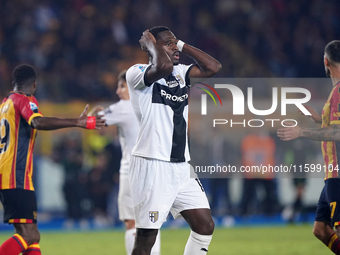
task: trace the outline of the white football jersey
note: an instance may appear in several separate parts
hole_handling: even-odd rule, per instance
[[[122,151],[122,156],[120,168],[120,174],[124,174],[127,175],[128,173],[131,152],[136,142],[139,131],[139,122],[136,117],[133,110],[130,100],[121,100],[116,103],[111,105],[99,114],[103,115],[106,120],[106,125],[116,125],[118,129],[118,134],[121,147]]]
[[[132,155],[172,162],[185,162],[190,160],[187,132],[188,126],[188,90],[189,82],[188,73],[193,65],[183,65],[181,64],[174,66],[172,74],[165,78],[160,79],[151,84],[146,84],[145,78],[145,74],[152,64],[136,64],[128,69],[126,76],[132,105],[135,112],[140,123],[140,132],[135,147],[133,148]]]

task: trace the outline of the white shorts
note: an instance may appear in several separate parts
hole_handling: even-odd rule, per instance
[[[132,200],[130,187],[129,183],[129,179],[128,175],[120,174],[119,186],[118,201],[118,206],[119,218],[121,221],[128,220],[134,220],[134,213]]]
[[[165,221],[170,211],[175,219],[181,216],[180,212],[184,210],[203,208],[210,208],[206,195],[201,184],[198,179],[190,178],[190,166],[188,162],[176,163],[132,156],[130,163],[129,177],[131,192],[134,208],[136,224],[136,228],[155,229],[159,229]]]

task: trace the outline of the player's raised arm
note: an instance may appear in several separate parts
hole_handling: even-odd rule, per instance
[[[190,70],[188,78],[207,78],[212,76],[216,74],[221,70],[222,66],[220,62],[205,52],[179,40],[177,42],[177,46],[179,50],[193,58],[196,62],[196,66],[195,66]]]
[[[139,42],[143,50],[147,52],[151,65],[146,74],[146,81],[151,84],[152,83],[171,74],[173,70],[173,63],[171,59],[168,54],[164,51],[163,47],[164,41],[158,41],[157,43],[155,37],[147,29],[143,34]]]
[[[105,126],[105,119],[101,119],[102,115],[100,115],[88,117],[87,114],[89,106],[87,104],[86,106],[79,118],[66,118],[46,117],[38,116],[32,119],[31,124],[32,127],[39,130],[52,130],[71,127],[79,127],[89,129],[99,129],[104,126]]]

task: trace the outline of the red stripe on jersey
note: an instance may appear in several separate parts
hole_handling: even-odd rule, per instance
[[[34,139],[34,129],[31,129],[31,135],[30,133],[31,138],[28,150],[28,154],[27,154],[29,158],[28,163],[26,166],[25,175],[25,180],[24,189],[31,189],[30,182],[30,176],[32,169],[32,161],[33,149],[34,143],[33,145]]]
[[[2,174],[0,174],[0,190],[2,190]]]
[[[339,166],[338,165],[337,159],[336,154],[337,156],[336,151],[335,142],[332,142],[332,146],[333,158],[333,165],[332,178],[337,177],[337,171],[336,168],[337,170]]]
[[[12,167],[12,171],[10,177],[10,179],[9,188],[12,189],[16,188],[16,165],[17,151],[18,141],[18,137],[20,122],[20,115],[18,111],[15,111],[15,135],[16,139],[15,143],[13,159]]]
[[[33,153],[35,144],[35,140],[37,133],[38,132],[34,129],[32,129],[32,136],[31,136],[32,138],[31,143],[32,143],[30,155],[30,159],[29,163],[30,167],[30,176],[29,180],[30,180],[29,184],[30,184],[29,188],[30,190],[34,190],[33,183],[33,179],[32,181],[33,175]]]
[[[327,149],[327,142],[322,142],[322,145],[324,153],[324,160],[325,162],[329,162],[329,159]],[[328,170],[328,163],[326,166]],[[328,171],[327,172],[328,174]]]

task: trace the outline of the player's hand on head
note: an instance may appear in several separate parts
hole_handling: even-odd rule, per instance
[[[281,128],[277,130],[277,136],[283,141],[289,141],[297,138],[300,137],[301,128],[297,126],[294,126],[295,123],[286,121],[285,123],[284,121],[284,125],[288,126],[290,127]]]
[[[156,44],[156,40],[154,36],[148,31],[150,30],[145,30],[147,31],[144,31],[139,42],[141,46],[142,50],[147,51],[148,49],[151,45],[152,44]]]
[[[322,121],[322,117],[316,112],[314,108],[308,105],[304,105],[304,107],[312,114],[310,115],[306,115],[306,116],[310,118],[316,123],[321,123]],[[304,115],[304,114],[299,108],[298,111],[301,115]]]

